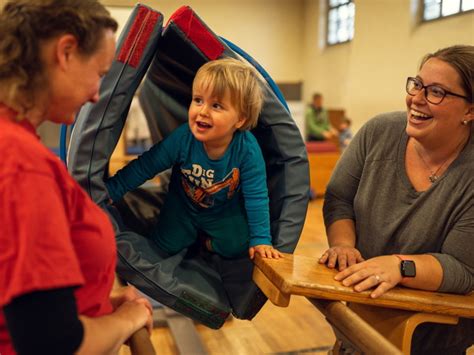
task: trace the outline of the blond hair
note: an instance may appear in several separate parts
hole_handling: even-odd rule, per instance
[[[35,97],[40,90],[45,90],[49,84],[41,56],[41,48],[47,40],[52,39],[63,34],[71,34],[77,39],[79,52],[86,57],[95,53],[103,37],[102,34],[104,30],[109,29],[116,31],[118,25],[107,10],[96,0],[10,0],[5,5],[0,15],[0,85],[2,89],[0,101],[4,101],[8,104],[13,104],[25,112],[35,106]]]
[[[249,130],[257,126],[258,119],[263,103],[263,92],[258,75],[255,69],[249,65],[241,61],[229,58],[211,61],[203,65],[197,72],[193,82],[193,91],[198,88],[208,89],[212,90],[212,95],[220,99],[224,96],[228,89],[231,101],[234,106],[241,117],[245,117],[246,121],[240,130]]]

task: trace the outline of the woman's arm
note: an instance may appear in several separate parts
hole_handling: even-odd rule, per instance
[[[346,286],[353,286],[355,291],[359,292],[374,288],[371,297],[376,298],[380,296],[397,285],[400,284],[407,287],[431,291],[437,291],[440,285],[443,277],[443,271],[440,263],[431,255],[424,254],[422,255],[403,255],[402,257],[407,260],[414,260],[416,267],[416,277],[403,278],[400,269],[401,259],[395,255],[388,255],[371,258],[366,261],[353,265],[337,274],[334,278]]]
[[[435,291],[439,289],[443,278],[443,270],[441,265],[437,259],[433,256],[424,254],[422,255],[403,255],[402,257],[407,260],[414,260],[416,267],[416,276],[412,278],[401,278],[400,284],[407,287],[431,291]],[[396,256],[398,264],[398,271],[400,274],[400,266],[401,260]]]
[[[79,317],[84,327],[84,335],[83,340],[76,354],[81,355],[117,352],[122,344],[123,345],[131,335],[141,328],[146,326],[151,330],[152,316],[144,301],[136,300],[134,301],[128,301],[119,306],[116,311],[111,314],[101,317],[93,318],[82,316]]]
[[[37,291],[14,298],[11,302],[3,307],[7,328],[17,353],[28,355],[41,353],[56,354],[66,354],[78,352],[78,354],[105,353],[116,352],[125,341],[137,330],[145,326],[151,326],[151,314],[144,300],[126,301],[119,306],[115,312],[109,315],[95,318],[78,316],[73,287],[42,291]]]
[[[356,242],[354,199],[358,189],[364,166],[367,147],[368,135],[368,129],[365,125],[358,133],[339,160],[328,184],[323,207],[324,220],[330,248],[324,252],[320,258],[319,262],[327,264],[331,268],[338,267],[339,270],[344,270],[345,268],[363,260],[359,251],[355,248]]]
[[[336,279],[341,281],[345,286],[354,286],[355,291],[361,291],[374,288],[371,297],[378,297],[398,284],[412,288],[430,291],[449,292],[462,294],[471,292],[474,288],[474,247],[472,240],[474,233],[474,206],[467,206],[443,241],[440,251],[432,254],[400,255],[404,259],[414,261],[416,266],[416,276],[412,278],[402,278],[400,271],[400,259],[394,255],[375,257],[356,265],[350,267],[336,275]]]
[[[335,222],[328,227],[327,230],[328,243],[330,247],[344,246],[347,247],[355,247],[356,239],[355,225],[353,219],[342,219]]]

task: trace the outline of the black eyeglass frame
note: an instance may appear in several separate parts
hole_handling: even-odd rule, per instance
[[[437,105],[441,103],[447,95],[450,95],[462,98],[468,101],[468,98],[465,96],[451,92],[443,88],[438,85],[423,85],[422,81],[420,79],[413,77],[408,77],[406,83],[406,90],[407,94],[411,96],[415,96],[417,94],[414,94],[410,93],[408,88],[410,84],[410,82],[420,83],[421,85],[421,89],[417,91],[425,90],[424,91],[424,95],[426,100],[432,104]],[[435,87],[441,89],[444,93],[443,97],[441,98],[439,102],[432,102],[432,101],[428,99],[428,91],[427,89],[431,87]]]

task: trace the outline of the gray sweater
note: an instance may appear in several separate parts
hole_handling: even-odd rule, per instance
[[[426,191],[417,192],[410,183],[405,170],[405,154],[408,138],[406,131],[406,112],[394,112],[377,116],[362,127],[342,156],[334,171],[327,189],[323,211],[326,227],[341,219],[355,219],[357,239],[356,246],[365,259],[381,255],[394,254],[430,254],[437,258],[443,269],[443,278],[439,292],[468,293],[474,289],[474,142],[472,129],[469,141],[461,153],[442,176]]]

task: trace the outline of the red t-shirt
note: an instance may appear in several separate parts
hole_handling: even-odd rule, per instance
[[[113,228],[107,216],[89,197],[68,173],[63,163],[40,142],[33,127],[26,120],[19,123],[12,121],[14,112],[0,104],[0,311],[0,354],[5,355],[15,354],[10,340],[1,308],[11,302],[14,298],[34,291],[76,286],[75,295],[79,314],[94,317],[112,312],[109,296],[113,284],[116,261],[116,251]]]

